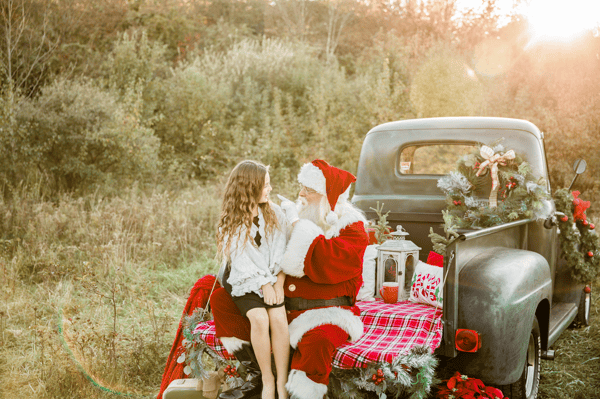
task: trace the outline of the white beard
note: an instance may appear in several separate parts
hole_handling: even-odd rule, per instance
[[[309,220],[313,222],[322,229],[326,230],[330,227],[327,223],[325,219],[326,214],[328,210],[328,204],[325,196],[323,196],[324,202],[323,200],[318,203],[308,204],[305,198],[299,197],[296,204],[298,210],[298,214],[301,219],[305,219]]]

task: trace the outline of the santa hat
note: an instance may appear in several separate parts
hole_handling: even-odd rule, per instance
[[[316,191],[321,194],[326,196],[331,210],[326,219],[327,223],[332,224],[337,220],[337,215],[333,212],[340,196],[344,194],[348,196],[350,184],[356,181],[356,177],[352,174],[344,170],[332,166],[323,160],[315,160],[310,163],[304,164],[301,169],[298,176],[298,181],[303,185]]]

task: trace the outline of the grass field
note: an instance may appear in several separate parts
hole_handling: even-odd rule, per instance
[[[590,320],[590,326],[566,330],[553,347],[556,356],[554,360],[542,360],[539,399],[562,399],[595,398],[599,397],[600,385],[600,309],[596,293],[596,302],[592,304]],[[595,287],[600,286],[596,283]]]
[[[0,398],[111,398],[122,392],[132,397],[156,397],[164,365],[190,288],[199,277],[215,271],[213,230],[218,210],[218,188],[194,186],[177,192],[161,191],[145,193],[133,187],[120,198],[105,198],[97,194],[81,199],[66,197],[52,203],[39,196],[23,192],[15,194],[12,202],[0,202],[0,228],[6,233],[0,243]],[[542,362],[540,399],[595,398],[600,388],[600,308],[593,302],[591,326],[567,331],[555,345],[556,360]]]

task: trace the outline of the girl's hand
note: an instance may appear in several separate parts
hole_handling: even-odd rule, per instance
[[[272,305],[276,304],[276,296],[275,291],[272,285],[270,284],[266,284],[261,287],[263,292],[264,302],[268,305]]]
[[[277,274],[277,279],[274,285],[274,287],[276,295],[277,304],[283,303],[285,299],[284,288],[284,284],[286,275],[281,271]]]
[[[283,302],[285,298],[283,284],[279,284],[279,282],[276,282],[274,285],[274,289],[276,300],[275,304],[279,304]]]

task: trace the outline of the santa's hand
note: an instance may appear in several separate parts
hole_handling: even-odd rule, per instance
[[[298,219],[299,221],[298,212],[296,206],[293,202],[282,196],[278,194],[278,198],[282,201],[280,205],[280,206],[285,213],[287,218],[290,223],[291,224],[295,223]]]

